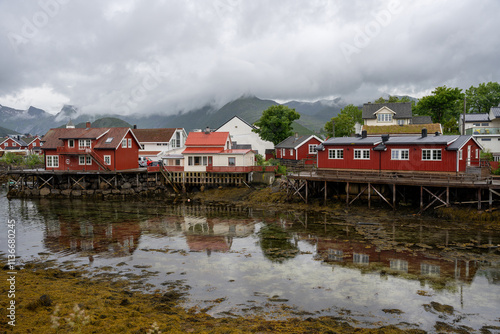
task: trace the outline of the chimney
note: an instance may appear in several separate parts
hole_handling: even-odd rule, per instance
[[[439,136],[440,134],[437,130],[435,133],[435,136]]]
[[[422,128],[422,133],[421,131],[422,137],[423,138],[427,137],[427,129],[426,128]]]
[[[91,123],[92,122],[88,121],[86,123],[86,128],[90,128],[91,127]]]
[[[361,136],[363,138],[367,138],[367,130],[363,130]]]
[[[382,140],[384,143],[388,141],[390,137],[390,135],[388,134],[383,135],[381,136]]]
[[[137,129],[137,125],[134,124],[133,127],[133,129]]]
[[[210,127],[207,126],[205,130],[205,134],[209,134],[211,132]]]

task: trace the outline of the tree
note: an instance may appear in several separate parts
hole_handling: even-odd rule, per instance
[[[431,95],[422,97],[416,105],[413,111],[414,115],[424,115],[431,116],[433,123],[449,123],[452,117],[456,122],[463,109],[463,104],[464,94],[460,88],[449,88],[445,86],[435,88]]]
[[[498,106],[500,102],[500,84],[496,82],[490,82],[486,83],[480,83],[477,87],[471,86],[466,92],[466,96],[468,111],[470,113],[488,113],[491,107]]]
[[[325,124],[324,128],[328,136],[342,137],[343,136],[349,136],[353,134],[355,130],[354,127],[356,123],[362,123],[362,111],[357,107],[351,104],[343,108],[340,113]]]
[[[292,122],[300,118],[300,114],[293,109],[288,108],[287,106],[279,105],[274,105],[263,111],[261,118],[254,124],[257,128],[251,131],[258,133],[261,139],[272,142],[276,145],[293,134],[292,127]]]

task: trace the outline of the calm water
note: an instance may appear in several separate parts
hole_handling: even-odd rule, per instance
[[[263,314],[271,318],[294,316],[307,317],[325,315],[346,319],[357,326],[380,326],[384,324],[416,327],[432,331],[436,322],[444,322],[455,327],[466,326],[473,329],[500,327],[500,235],[498,231],[476,230],[463,223],[438,221],[361,208],[349,216],[341,212],[337,217],[321,213],[261,211],[223,205],[202,205],[198,203],[168,203],[157,201],[96,202],[73,200],[7,200],[3,187],[0,191],[0,208],[2,223],[10,219],[17,220],[17,250],[21,261],[56,260],[55,264],[64,268],[87,266],[97,276],[105,276],[111,279],[127,278],[134,283],[134,288],[142,291],[177,290],[186,294],[185,307],[202,309],[215,316]],[[3,223],[0,237],[1,255],[6,253],[7,227]]]

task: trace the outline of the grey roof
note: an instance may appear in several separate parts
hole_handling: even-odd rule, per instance
[[[500,107],[491,107],[490,111],[493,115],[496,118],[500,118]]]
[[[412,118],[412,107],[411,102],[405,102],[403,103],[382,103],[378,104],[374,103],[366,103],[363,105],[362,118],[365,119],[375,119],[376,117],[375,112],[379,110],[385,106],[395,112],[394,119],[403,118]]]
[[[364,138],[360,137],[333,137],[323,142],[323,146],[342,145],[375,145],[381,142],[382,141],[381,137],[368,137]]]
[[[433,134],[428,134],[427,137],[417,136],[401,136],[395,137],[397,136],[390,137],[388,141],[385,142],[386,145],[416,145],[414,144],[423,145],[448,145],[456,141],[459,136],[457,135],[439,135],[437,136]]]
[[[465,145],[468,140],[473,137],[470,135],[460,135],[462,136],[458,136],[457,140],[455,140],[452,144],[447,147],[447,150],[458,150]]]
[[[432,123],[432,119],[431,116],[413,116],[412,119],[412,124],[430,124]]]
[[[304,135],[296,137],[294,135],[287,138],[275,146],[275,148],[295,148],[300,145],[311,137],[311,135]]]
[[[490,121],[489,114],[487,113],[479,113],[481,114],[475,113],[477,114],[466,114],[465,117],[465,122],[488,122]],[[463,119],[463,115],[461,115],[461,119]]]

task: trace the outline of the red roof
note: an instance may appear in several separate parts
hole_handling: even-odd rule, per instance
[[[195,153],[208,154],[215,153],[213,154],[220,153],[224,150],[222,148],[214,147],[188,147],[182,152],[183,154],[190,153]]]
[[[202,132],[190,132],[185,143],[186,146],[220,146],[224,147],[227,141],[229,136],[229,132],[212,132],[208,133]]]

